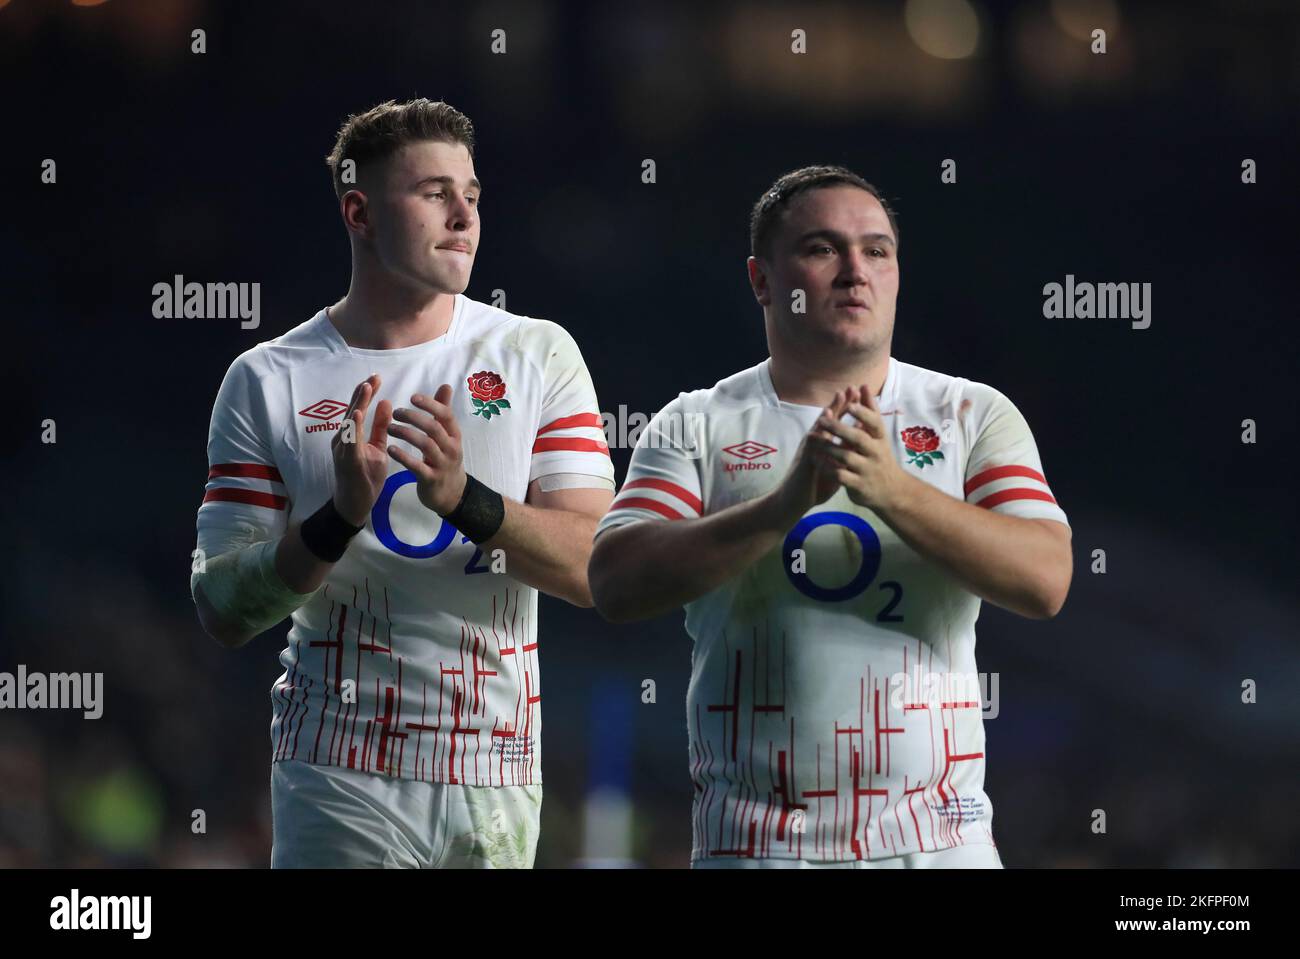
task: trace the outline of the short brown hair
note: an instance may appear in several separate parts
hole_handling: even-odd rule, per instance
[[[363,113],[349,116],[339,130],[334,147],[325,159],[331,173],[336,194],[340,198],[356,185],[342,183],[340,169],[345,158],[353,160],[358,177],[362,168],[375,161],[387,159],[405,144],[429,140],[464,144],[472,157],[474,150],[474,130],[469,118],[445,102],[421,98],[402,103],[390,100],[373,107]]]
[[[816,165],[806,167],[784,174],[768,188],[754,205],[750,219],[751,256],[766,256],[770,251],[771,240],[782,215],[787,209],[791,199],[801,193],[816,189],[840,185],[850,185],[864,190],[878,199],[887,214],[897,245],[899,234],[894,211],[879,189],[845,167],[832,165]]]

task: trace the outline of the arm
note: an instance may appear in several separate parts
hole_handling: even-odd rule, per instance
[[[515,579],[581,607],[591,607],[592,600],[587,578],[587,569],[597,522],[609,507],[614,492],[603,488],[581,488],[541,491],[538,480],[530,484],[526,504],[503,497],[506,516],[498,532],[480,546],[488,554],[497,549],[503,550],[509,573]]]
[[[279,554],[286,542],[302,541],[295,528],[278,539],[237,547],[208,560],[204,571],[192,579],[192,593],[200,623],[206,633],[223,646],[232,649],[243,646],[256,636],[275,625],[306,601],[310,594],[293,590],[277,571]]]
[[[296,523],[280,538],[237,547],[208,560],[204,571],[193,584],[193,595],[200,624],[208,635],[227,648],[239,648],[283,619],[306,601],[321,585],[334,564],[318,557],[308,549],[301,535],[301,523]],[[208,598],[207,589],[212,590],[216,603]]]
[[[612,622],[625,622],[659,616],[694,600],[736,576],[781,543],[789,529],[802,513],[784,509],[777,491],[704,517],[668,522],[641,521],[606,530],[595,543],[588,572],[594,604],[603,617]]]
[[[476,542],[487,553],[502,548],[511,577],[579,606],[592,605],[586,574],[596,523],[608,508],[613,495],[610,490],[598,488],[559,489],[544,493],[536,479],[530,486],[526,504],[501,496],[504,515],[500,526],[488,539]],[[387,453],[417,476],[417,494],[424,505],[444,518],[455,510],[465,491],[467,478],[463,462],[462,437],[451,405],[452,387],[443,383],[432,398],[418,394],[411,396],[412,408],[397,408],[387,432],[415,446],[419,456],[389,445]]]
[[[943,568],[972,592],[996,605],[1028,618],[1052,619],[1061,609],[1068,593],[1073,571],[1070,527],[1054,520],[1021,518],[1003,515],[959,500],[906,473],[891,499],[881,504],[880,517],[917,553]]]
[[[822,429],[840,438],[843,445],[820,441],[822,453],[838,464],[838,476],[854,503],[873,509],[918,554],[940,566],[973,593],[1001,607],[1030,618],[1052,618],[1064,604],[1072,576],[1073,562],[1068,525],[1054,520],[1021,518],[1002,514],[956,499],[904,471],[891,450],[884,422],[869,390],[851,389],[848,410],[859,422],[857,427],[820,419]]]
[[[205,562],[203,570],[193,573],[190,586],[203,630],[227,648],[237,648],[290,615],[318,589],[336,562],[316,555],[302,536],[302,523],[294,523],[282,536],[250,543],[243,542]],[[385,448],[387,427],[391,419],[391,404],[385,400],[379,404],[369,441],[361,442],[368,404],[382,383],[376,374],[357,386],[345,417],[352,429],[338,431],[332,442],[336,490],[331,502],[340,517],[353,527],[362,527],[385,482],[388,464]],[[226,534],[226,542],[243,537]]]
[[[839,485],[832,472],[818,464],[810,438],[819,432],[815,426],[801,444],[791,468],[778,487],[752,501],[740,503],[710,515],[664,522],[642,521],[607,529],[600,535],[593,550],[589,572],[593,600],[600,614],[612,622],[623,622],[657,616],[700,597],[738,575],[778,545],[806,511],[832,497]],[[825,414],[838,419],[848,398],[839,394]]]

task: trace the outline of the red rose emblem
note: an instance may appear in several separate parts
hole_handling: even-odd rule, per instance
[[[939,437],[931,428],[916,426],[902,431],[901,435],[905,445],[911,451],[919,453],[929,452],[939,449]]]
[[[467,378],[467,383],[472,396],[485,402],[501,399],[505,394],[506,387],[500,375],[494,372],[480,371]]]
[[[503,409],[510,409],[510,403],[505,399],[506,385],[498,373],[487,371],[481,371],[467,377],[467,383],[475,409],[473,415],[480,415],[489,420],[495,415],[500,415]]]
[[[945,459],[943,453],[938,451],[940,439],[937,433],[931,428],[922,426],[914,426],[901,431],[900,435],[909,453],[908,465],[917,465],[919,469],[932,464],[937,460]]]

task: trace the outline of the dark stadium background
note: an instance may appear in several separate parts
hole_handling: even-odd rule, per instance
[[[652,413],[680,390],[705,386],[764,357],[761,317],[744,277],[749,206],[776,175],[813,162],[844,163],[882,187],[900,213],[902,282],[893,355],[910,363],[992,384],[1016,401],[1034,430],[1049,481],[1073,523],[1076,576],[1065,610],[1051,622],[1029,622],[985,604],[978,626],[979,669],[1000,673],[1000,716],[985,723],[995,835],[1007,866],[1300,866],[1295,468],[1300,7],[1291,2],[973,2],[980,32],[973,56],[944,60],[921,49],[963,21],[923,21],[925,9],[968,9],[967,3],[263,3],[0,0],[1,173],[11,200],[1,235],[7,397],[0,670],[105,672],[104,717],[89,722],[72,712],[0,712],[0,865],[266,865],[269,859],[269,696],[285,626],[232,653],[201,633],[187,587],[211,406],[224,371],[238,353],[303,321],[347,289],[349,255],[323,159],[343,118],[387,98],[446,98],[475,121],[485,225],[469,296],[505,289],[509,310],[560,321],[581,344],[604,410]],[[541,610],[545,796],[538,866],[619,860],[658,868],[688,864],[690,798],[683,705],[691,652],[680,614],[623,628],[546,597]],[[198,282],[260,282],[262,322],[153,319],[151,287],[179,273]],[[1077,280],[1152,283],[1152,321],[1043,319],[1042,286]],[[1109,27],[1106,55],[1087,52],[1090,26]],[[808,54],[789,52],[793,28],[807,30]],[[193,28],[207,30],[207,53],[189,53]],[[489,52],[494,28],[507,30],[507,55]],[[39,182],[44,158],[57,160],[57,185]],[[939,182],[944,158],[957,160],[958,183]],[[1241,183],[1242,159],[1258,163],[1258,184]],[[656,160],[658,183],[641,183],[642,159]],[[44,419],[57,421],[57,444],[39,442]],[[192,810],[206,810],[207,833],[191,834]],[[657,681],[657,703],[640,702],[644,678]],[[1108,573],[1091,573],[1093,550],[1106,550]],[[1245,418],[1257,421],[1258,443],[1240,441]],[[1241,703],[1245,679],[1258,683],[1258,703]],[[1107,812],[1106,834],[1091,832],[1094,809]],[[613,451],[621,482],[629,451]]]

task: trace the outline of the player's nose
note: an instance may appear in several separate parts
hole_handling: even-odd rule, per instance
[[[448,211],[448,228],[455,230],[468,230],[474,225],[477,215],[475,209],[464,196],[459,196],[451,205]]]
[[[870,285],[871,273],[866,256],[858,251],[851,251],[842,259],[842,270],[837,279],[841,286],[853,287],[866,285]]]

